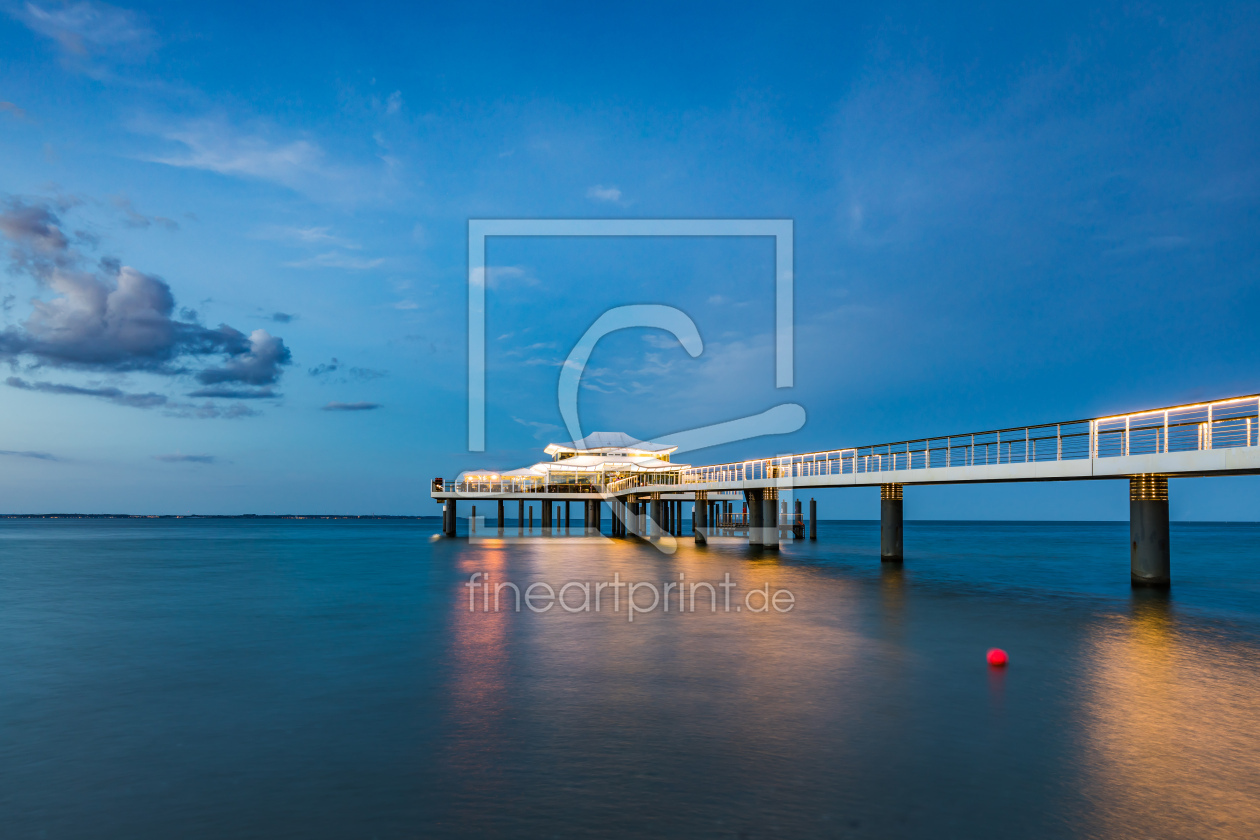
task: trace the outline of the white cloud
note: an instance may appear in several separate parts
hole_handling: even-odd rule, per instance
[[[20,10],[13,12],[14,16],[33,31],[57,42],[66,57],[76,61],[99,59],[116,62],[141,60],[154,50],[158,43],[155,33],[145,25],[143,20],[136,12],[89,0],[82,2],[54,6],[27,2]]]
[[[355,242],[333,234],[330,226],[312,226],[308,227],[294,226],[282,226],[272,225],[264,228],[255,234],[255,238],[301,245],[316,245],[354,250],[358,250],[362,247]]]
[[[148,131],[182,147],[179,153],[145,157],[148,161],[175,167],[211,171],[222,175],[273,182],[297,190],[326,194],[329,182],[347,182],[346,174],[327,163],[325,154],[317,143],[304,139],[276,141],[259,132],[242,131],[222,120],[209,118],[190,122],[178,127]]]
[[[310,269],[329,268],[336,268],[354,270],[367,270],[379,267],[385,263],[385,258],[366,258],[344,253],[339,251],[331,251],[304,259],[285,263],[285,267]]]
[[[587,197],[593,200],[612,203],[620,203],[622,199],[622,193],[620,189],[614,186],[593,185],[586,192]]]

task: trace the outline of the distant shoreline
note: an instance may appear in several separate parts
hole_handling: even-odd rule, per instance
[[[406,520],[439,519],[441,515],[427,516],[356,515],[310,514],[276,514],[210,515],[196,514],[174,515],[158,515],[83,513],[46,513],[44,514],[0,514],[0,519],[246,519],[291,520],[323,519],[328,520]]]

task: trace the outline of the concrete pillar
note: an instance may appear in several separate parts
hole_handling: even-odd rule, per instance
[[[1166,588],[1170,587],[1170,555],[1169,514],[1167,480],[1165,476],[1145,474],[1130,477],[1130,532],[1131,554],[1131,584],[1135,587]]]
[[[504,529],[505,505],[504,500],[498,500],[497,505],[497,530],[499,534],[502,534]]]
[[[762,508],[763,512],[763,548],[771,550],[778,550],[780,542],[779,519],[779,501],[777,497],[777,490],[767,487],[763,492]]]
[[[706,545],[709,526],[708,522],[709,502],[704,491],[697,491],[695,495],[695,503],[692,515],[692,530],[695,543],[699,545]]]
[[[447,511],[446,536],[451,537],[455,537],[456,533],[457,515],[457,504],[456,500],[452,498],[447,500]]]
[[[763,519],[762,512],[762,490],[745,491],[747,518],[747,525],[748,545],[753,546],[759,546],[763,544],[764,535],[762,524]]]
[[[543,501],[540,506],[540,522],[541,528],[544,534],[550,533],[552,514],[552,503],[549,501]]]
[[[533,505],[530,505],[528,509],[528,527],[532,532],[533,524]]]
[[[470,519],[470,525],[469,530],[470,534],[476,532],[476,507],[474,504],[471,508]]]
[[[809,509],[809,538],[812,542],[817,539],[817,510],[816,499],[811,497]]]
[[[903,484],[882,484],[881,489],[881,561],[890,562],[901,562],[903,558]]]
[[[571,509],[569,501],[564,501],[564,527],[566,532],[569,532],[571,524]]]
[[[652,494],[649,506],[649,513],[645,536],[651,538],[661,536],[661,524],[663,520],[663,503],[660,498],[659,494]]]
[[[592,535],[599,535],[601,532],[601,526],[602,512],[601,508],[602,502],[597,499],[590,502],[591,517],[589,525]]]
[[[518,500],[518,534],[523,532],[525,520],[525,503],[523,499]]]

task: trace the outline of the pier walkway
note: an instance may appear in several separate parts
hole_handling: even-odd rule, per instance
[[[600,499],[613,507],[613,536],[652,536],[679,532],[683,501],[693,502],[692,531],[702,544],[719,524],[739,515],[729,500],[743,497],[743,527],[750,544],[774,550],[782,538],[803,538],[803,518],[798,499],[790,511],[787,500],[801,490],[863,486],[881,487],[881,557],[892,562],[902,559],[902,510],[904,486],[943,484],[1077,480],[1130,479],[1132,579],[1135,585],[1167,586],[1169,579],[1167,478],[1260,474],[1260,394],[1195,404],[1173,406],[1099,418],[1018,427],[701,466],[668,463],[668,446],[638,443],[637,454],[652,453],[651,465],[643,468],[606,463],[613,449],[573,449],[579,444],[560,446],[562,456],[592,459],[586,452],[600,452],[604,460],[588,475],[566,471],[564,460],[503,474],[465,474],[454,480],[435,479],[431,496],[447,505],[452,535],[456,500],[501,500],[515,500],[540,500],[544,525],[551,520],[551,501],[583,501],[596,522]],[[810,532],[816,520],[811,499]]]

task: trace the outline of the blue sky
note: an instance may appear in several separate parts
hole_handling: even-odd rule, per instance
[[[660,332],[625,331],[599,343],[582,397],[583,426],[649,437],[758,412],[790,399],[807,409],[801,431],[690,454],[692,463],[1055,421],[1256,391],[1260,195],[1260,10],[1249,4],[851,4],[603,8],[586,4],[160,4],[7,3],[0,20],[0,198],[4,203],[3,340],[0,511],[435,513],[427,480],[466,468],[523,466],[562,431],[555,397],[558,365],[592,320],[611,305],[662,302],[690,313],[706,343],[695,360]],[[773,248],[768,240],[493,240],[489,247],[487,452],[466,453],[465,321],[468,218],[791,218],[795,223],[796,387],[773,388]],[[906,495],[909,518],[1126,518],[1126,487],[1101,483],[920,489]],[[1257,519],[1260,483],[1250,478],[1174,481],[1173,516],[1198,519]],[[824,516],[876,516],[870,493],[837,491],[822,496]]]

